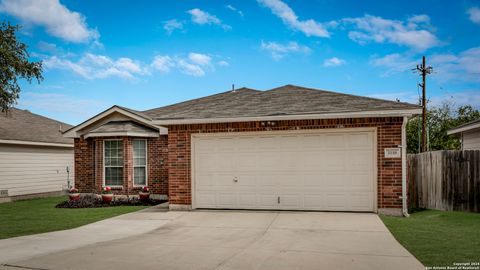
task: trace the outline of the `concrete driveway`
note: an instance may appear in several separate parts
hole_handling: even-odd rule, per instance
[[[195,211],[193,212],[139,212],[125,215],[117,218],[128,220],[149,220],[154,219],[167,221],[156,229],[147,233],[120,239],[92,244],[69,250],[60,251],[31,258],[5,262],[2,269],[171,269],[301,269],[366,269],[370,270],[379,269],[395,270],[399,269],[426,269],[397,242],[375,214],[354,213],[302,212],[261,212],[239,211]],[[95,238],[95,233],[87,237]],[[69,231],[75,234],[75,229]]]

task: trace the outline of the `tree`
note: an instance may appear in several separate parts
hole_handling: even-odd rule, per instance
[[[30,84],[34,77],[39,83],[43,80],[42,71],[42,65],[41,61],[37,62],[29,62],[29,54],[27,50],[27,45],[19,41],[16,35],[21,26],[16,25],[12,26],[7,22],[2,22],[0,25],[0,107],[2,112],[7,111],[10,107],[14,105],[19,97],[20,89],[18,82],[19,79],[26,79]]]
[[[461,146],[459,139],[457,137],[447,135],[447,131],[457,126],[471,121],[480,118],[480,112],[470,105],[461,106],[455,109],[451,103],[445,103],[440,106],[433,107],[427,111],[427,133],[429,148],[431,151],[440,150],[458,150]],[[407,127],[407,153],[419,153],[419,148],[421,117],[415,117],[408,122]]]

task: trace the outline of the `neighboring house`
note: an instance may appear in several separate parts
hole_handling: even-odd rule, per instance
[[[447,135],[455,135],[460,137],[461,142],[462,146],[462,150],[480,150],[480,119],[477,119],[454,128],[447,131]]]
[[[32,197],[58,194],[67,188],[68,181],[73,182],[74,171],[73,162],[73,140],[62,136],[62,130],[71,129],[70,125],[32,113],[26,110],[12,108],[6,113],[0,113],[0,202]]]
[[[170,209],[185,210],[199,208],[230,209],[275,209],[298,210],[359,211],[401,214],[406,208],[406,195],[405,127],[407,118],[420,113],[420,107],[415,105],[287,85],[267,91],[243,88],[141,112],[118,106],[114,106],[64,133],[66,137],[75,138],[75,172],[76,186],[82,193],[99,192],[103,186],[111,186],[118,194],[135,194],[143,186],[148,185],[156,195],[169,199]]]

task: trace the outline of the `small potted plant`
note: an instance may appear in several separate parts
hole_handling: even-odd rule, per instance
[[[149,188],[146,186],[144,186],[139,193],[139,196],[140,200],[144,202],[149,200],[150,192],[149,193]]]
[[[72,201],[76,201],[80,199],[80,194],[76,188],[74,187],[72,187],[69,191],[69,200]]]
[[[103,203],[110,203],[113,199],[113,194],[111,190],[111,187],[107,186],[102,189],[102,199]]]

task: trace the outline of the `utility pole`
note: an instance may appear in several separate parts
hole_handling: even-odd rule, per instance
[[[426,67],[426,59],[424,55],[422,58],[422,63],[421,65],[417,65],[416,69],[417,73],[418,71],[422,77],[422,83],[418,85],[422,87],[422,125],[421,148],[421,152],[426,152],[427,150],[427,113],[426,108],[427,110],[426,97],[426,76],[432,72],[433,68],[430,66]]]

